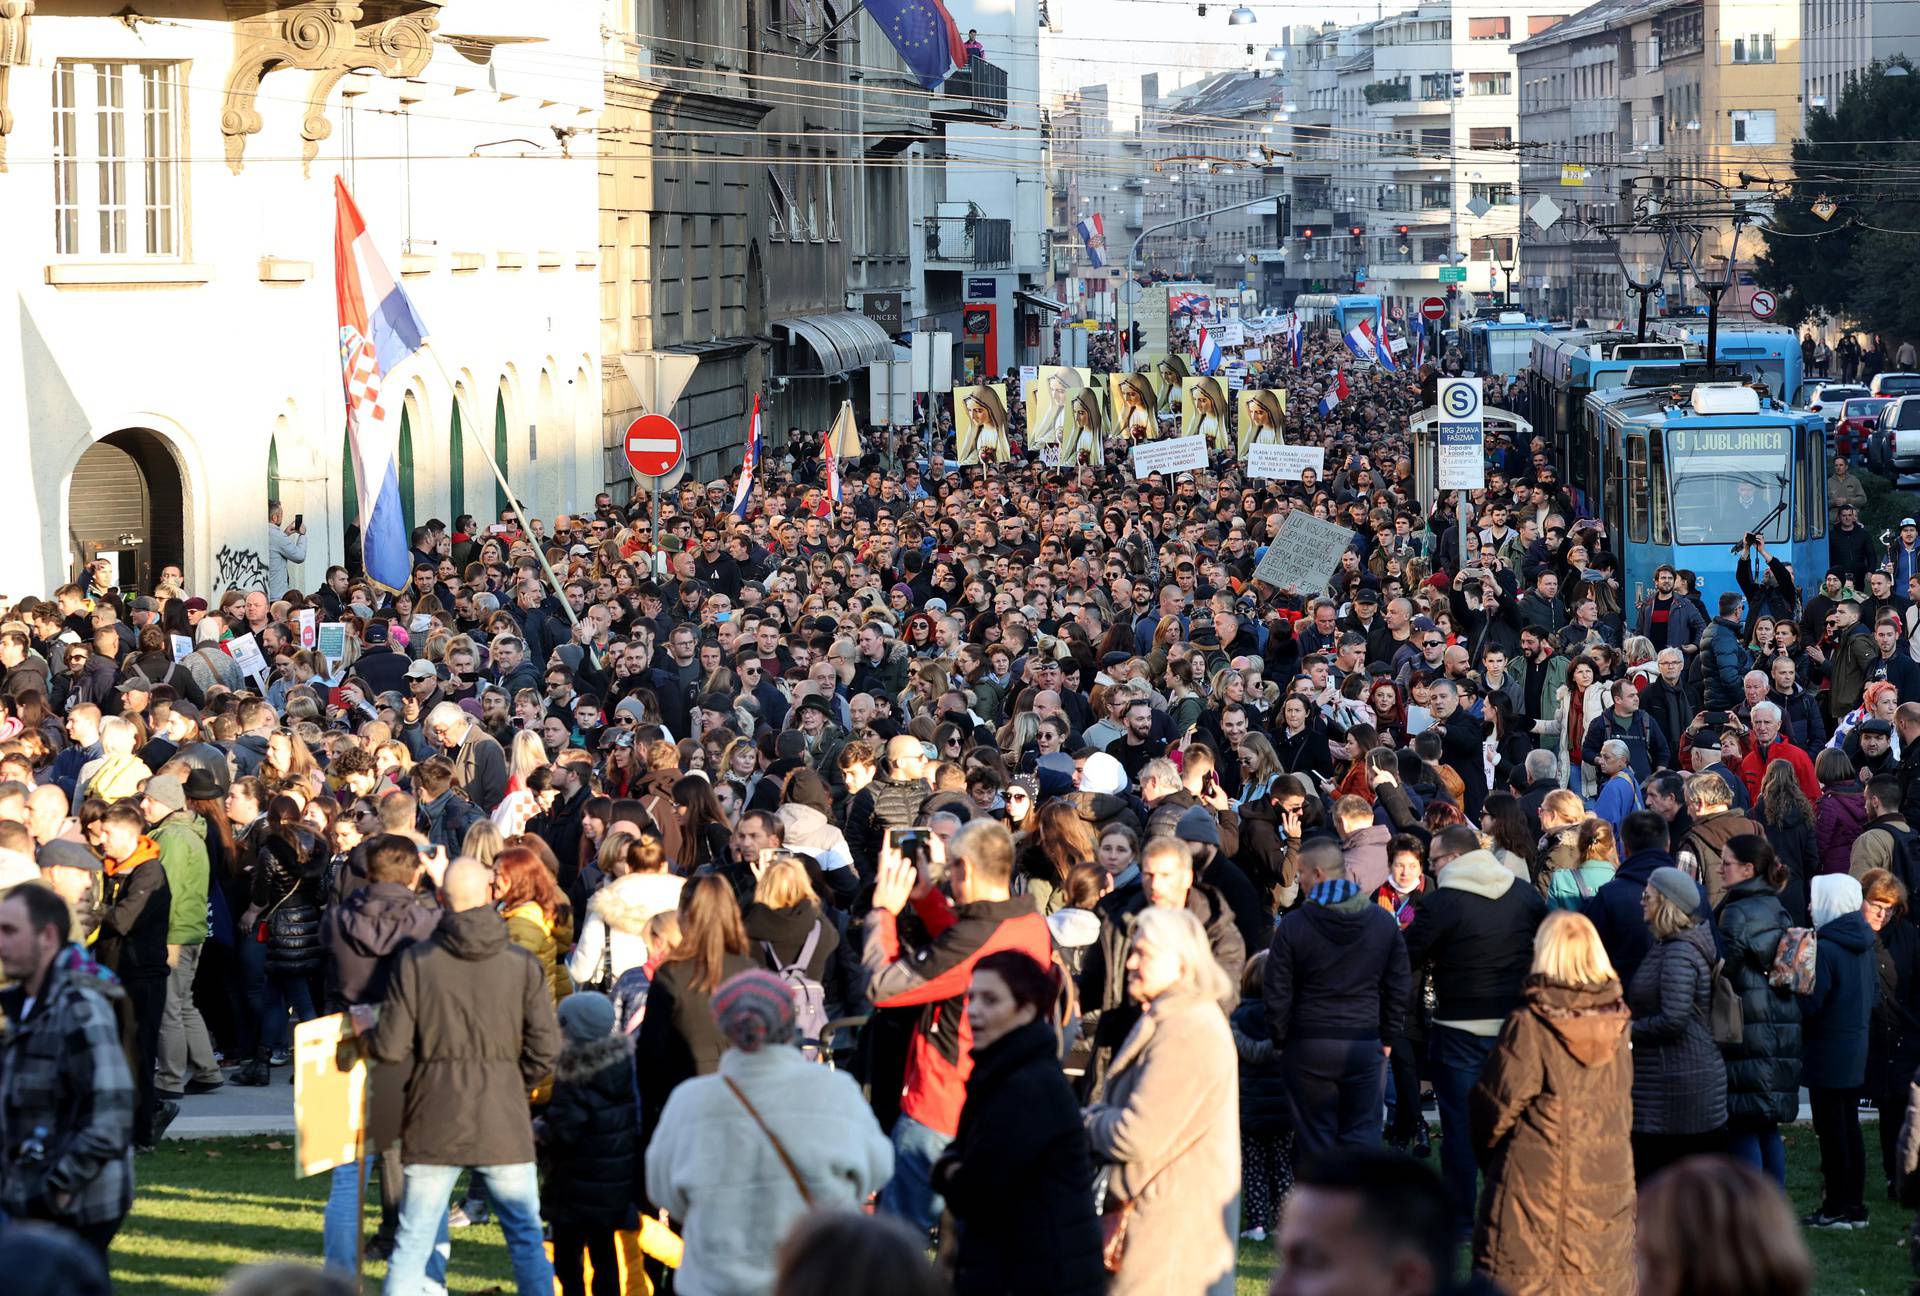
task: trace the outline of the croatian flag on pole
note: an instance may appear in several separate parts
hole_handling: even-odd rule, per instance
[[[733,516],[745,518],[752,494],[754,474],[760,449],[760,396],[756,394],[752,405],[741,471],[731,512]]]
[[[969,63],[964,39],[954,19],[940,0],[867,0],[865,8],[923,88],[929,91],[938,90],[955,69]]]
[[[365,572],[371,581],[393,592],[405,587],[410,577],[409,541],[400,499],[396,459],[398,391],[386,392],[387,377],[420,348],[427,331],[411,301],[387,269],[345,184],[336,176],[336,295],[349,442],[354,469]]]
[[[1077,222],[1075,229],[1085,248],[1092,267],[1101,268],[1107,264],[1103,217],[1100,213],[1095,213]]]
[[[1409,320],[1408,325],[1412,340],[1411,363],[1416,370],[1423,366],[1425,359],[1426,335],[1426,322],[1422,316],[1416,314]]]
[[[1224,361],[1223,353],[1218,343],[1204,326],[1200,332],[1195,355],[1196,364],[1201,375],[1210,376],[1219,370]]]
[[[833,508],[842,502],[842,492],[840,472],[833,444],[833,434],[830,428],[824,435],[822,452],[826,478],[825,489],[816,507],[816,515],[823,517],[830,516]]]
[[[1289,322],[1288,341],[1292,366],[1298,368],[1304,364],[1304,327],[1297,315],[1292,315]]]
[[[1318,401],[1318,413],[1324,417],[1332,413],[1337,406],[1350,395],[1350,391],[1343,369],[1338,371],[1335,383]]]

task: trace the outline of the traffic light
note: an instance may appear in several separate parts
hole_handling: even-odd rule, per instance
[[[1301,237],[1308,240],[1314,239],[1314,231],[1310,226],[1301,230]]]
[[[1454,99],[1464,97],[1466,89],[1465,82],[1465,72],[1456,69],[1452,74],[1452,90]]]
[[[1403,237],[1409,234],[1410,230],[1410,226],[1405,224],[1396,225],[1396,233]]]
[[[1364,236],[1364,227],[1357,225],[1349,227],[1349,234],[1356,239]]]

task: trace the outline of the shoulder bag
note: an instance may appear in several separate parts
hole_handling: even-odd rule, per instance
[[[1135,1204],[1159,1177],[1166,1170],[1196,1148],[1207,1135],[1204,1129],[1201,1134],[1192,1140],[1175,1156],[1162,1165],[1130,1198],[1117,1204],[1106,1202],[1101,1210],[1102,1258],[1106,1271],[1117,1275],[1122,1268],[1131,1213]],[[1110,1177],[1102,1177],[1100,1181],[1103,1192],[1110,1186]]]
[[[785,1169],[794,1183],[805,1205],[811,1209],[815,1204],[813,1196],[801,1173],[780,1141],[745,1094],[731,1077],[721,1076],[722,1080],[765,1135]]]

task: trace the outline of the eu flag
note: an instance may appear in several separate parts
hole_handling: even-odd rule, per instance
[[[938,89],[955,68],[968,62],[964,40],[953,18],[940,0],[867,0],[866,9],[923,87],[930,91]]]

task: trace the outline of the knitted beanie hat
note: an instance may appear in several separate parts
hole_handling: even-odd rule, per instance
[[[759,1051],[762,1045],[792,1043],[795,1031],[795,1012],[792,992],[784,981],[766,970],[752,970],[737,974],[722,984],[712,1000],[713,1013],[719,1030],[734,1047],[749,1053]]]

